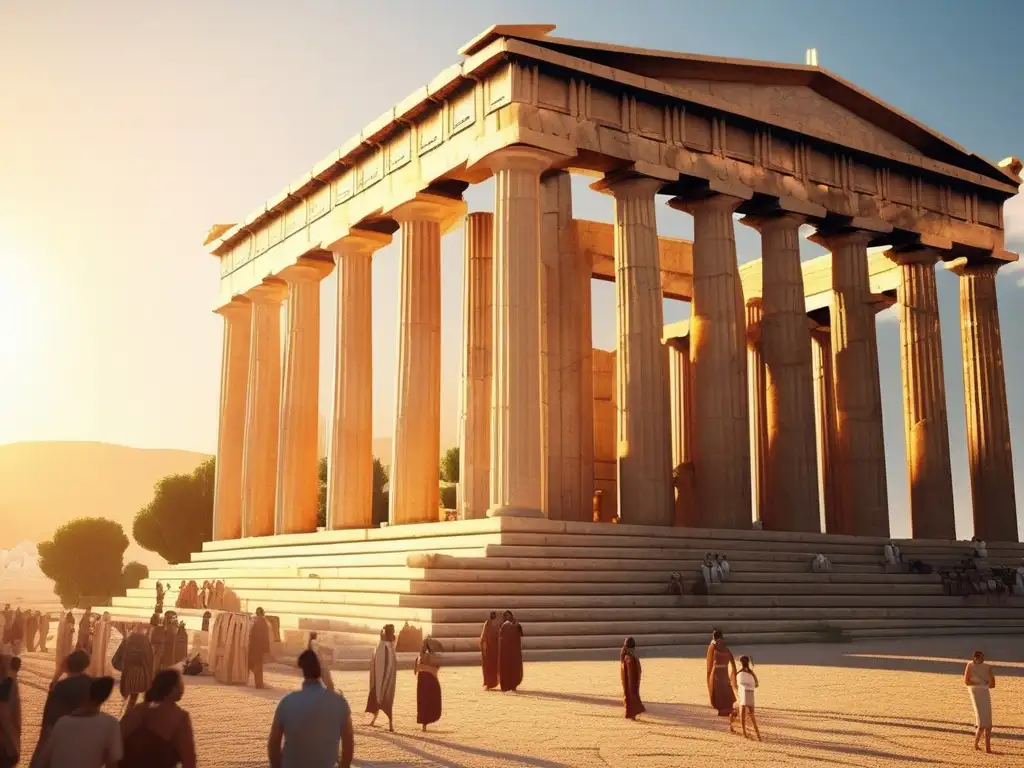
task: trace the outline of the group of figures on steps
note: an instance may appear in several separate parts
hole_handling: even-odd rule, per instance
[[[226,587],[222,580],[204,581],[201,588],[195,580],[182,580],[179,586],[174,607],[180,609],[213,610],[224,610],[235,611],[240,610],[239,601],[232,591]],[[171,585],[157,581],[155,586],[156,592],[156,612],[162,613],[165,599],[167,594],[171,589]]]

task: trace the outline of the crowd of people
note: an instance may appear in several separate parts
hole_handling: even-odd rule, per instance
[[[155,612],[149,625],[113,623],[109,614],[98,615],[86,609],[77,623],[70,611],[59,618],[55,643],[58,668],[45,701],[36,749],[27,764],[32,768],[97,768],[115,764],[122,768],[193,768],[197,765],[194,735],[190,716],[179,704],[185,689],[183,674],[201,674],[206,668],[201,651],[189,656],[187,632],[174,611]],[[267,747],[271,768],[350,766],[354,750],[352,715],[346,698],[336,690],[315,631],[297,662],[303,676],[303,687],[280,700],[273,719]],[[748,655],[734,656],[720,630],[714,630],[706,655],[706,681],[710,706],[746,739],[749,727],[760,742],[754,696],[760,682]],[[489,613],[478,639],[484,689],[515,692],[523,682],[523,628],[511,611]],[[21,756],[22,715],[17,681],[22,659],[13,653],[15,636],[6,634],[6,628],[27,624],[31,611],[13,612],[3,611],[5,647],[0,659],[0,768],[15,768]],[[372,727],[382,711],[392,732],[398,663],[394,624],[384,625],[370,664],[366,710]],[[424,731],[442,718],[441,645],[429,636],[423,640],[413,668],[416,681],[416,721]],[[975,715],[975,748],[991,751],[993,669],[978,651],[965,669],[963,681],[968,688]],[[620,652],[620,675],[625,718],[635,720],[647,711],[641,695],[642,666],[633,637],[627,637]],[[272,625],[260,607],[247,624],[246,663],[255,687],[263,687],[263,663],[271,649]],[[101,711],[117,683],[123,700],[120,719]],[[111,628],[121,632],[122,639],[108,663],[107,654]],[[111,668],[121,673],[118,684],[108,672]],[[208,629],[210,613],[204,614],[204,629]]]
[[[46,647],[51,621],[51,614],[32,609],[12,609],[8,603],[0,614],[0,649],[5,655],[20,656],[23,650],[30,652],[48,652]]]

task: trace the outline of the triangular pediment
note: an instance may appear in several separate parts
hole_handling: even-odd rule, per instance
[[[693,78],[661,78],[662,81],[680,91],[710,96],[735,106],[738,110],[754,119],[775,124],[785,122],[799,126],[801,132],[843,145],[878,154],[902,153],[918,155],[920,149],[820,94],[807,85],[766,85],[738,82],[727,82]]]

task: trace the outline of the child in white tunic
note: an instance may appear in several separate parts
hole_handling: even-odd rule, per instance
[[[758,678],[751,668],[751,659],[747,656],[741,656],[739,660],[741,667],[735,676],[734,681],[737,689],[740,707],[741,726],[743,737],[747,737],[746,725],[748,714],[757,740],[761,740],[755,716],[755,690],[758,686]]]

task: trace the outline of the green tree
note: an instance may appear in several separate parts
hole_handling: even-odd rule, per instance
[[[122,572],[122,585],[124,593],[128,590],[138,588],[142,580],[148,578],[149,574],[149,570],[147,566],[141,563],[135,561],[131,561],[124,565]]]
[[[385,487],[388,482],[388,472],[378,457],[374,457],[373,464],[373,498],[372,502],[373,522],[375,526],[387,521],[389,516],[388,507],[388,493]],[[318,466],[319,489],[318,508],[318,525],[325,528],[327,524],[327,496],[328,466],[326,457],[320,459]]]
[[[440,480],[450,483],[459,483],[460,455],[459,446],[453,446],[446,450],[442,456],[440,462]]]
[[[215,459],[211,458],[198,466],[192,473],[167,475],[155,484],[153,500],[137,513],[133,523],[132,533],[136,542],[145,549],[158,553],[172,564],[185,562],[193,552],[201,550],[202,544],[212,539],[214,485],[215,481]]]
[[[123,556],[129,542],[120,524],[104,518],[86,517],[75,519],[59,527],[50,540],[41,543],[38,548],[40,570],[55,583],[54,590],[65,608],[107,603],[112,596],[124,594],[122,572]]]
[[[328,467],[327,456],[320,458],[318,464],[318,526],[323,527],[327,525],[326,519],[328,475]]]

